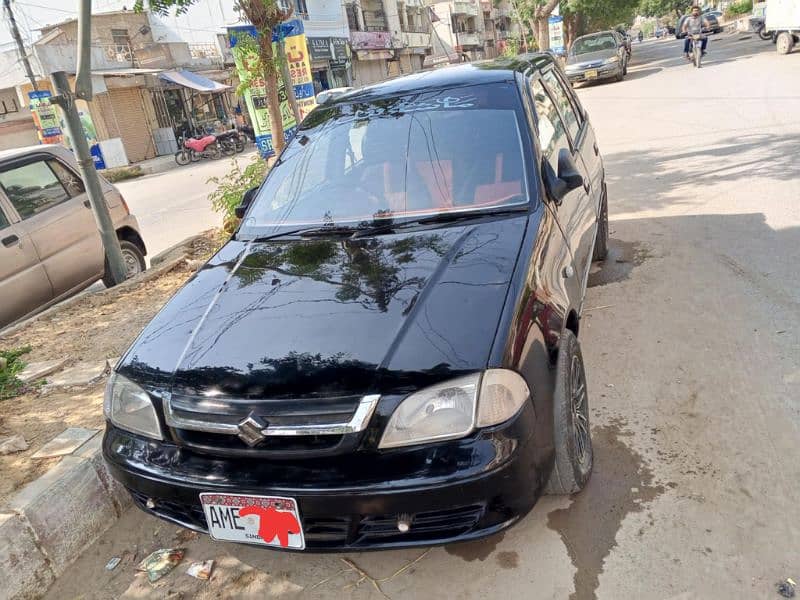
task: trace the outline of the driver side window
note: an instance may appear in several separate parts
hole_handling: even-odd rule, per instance
[[[565,148],[571,152],[565,126],[553,101],[550,97],[539,79],[535,79],[530,84],[535,109],[538,120],[538,138],[542,154],[551,166],[554,173],[558,173],[558,156],[560,149]]]

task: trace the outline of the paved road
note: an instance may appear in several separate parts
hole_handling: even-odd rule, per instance
[[[166,597],[170,591],[196,597],[236,597],[383,598],[374,585],[341,559],[347,558],[376,580],[390,598],[681,598],[773,598],[775,582],[788,576],[800,579],[800,332],[800,193],[798,189],[800,122],[800,53],[779,57],[769,43],[734,36],[713,39],[705,67],[699,72],[684,62],[674,41],[635,45],[635,63],[626,82],[582,88],[579,93],[592,115],[606,163],[610,197],[612,254],[592,275],[581,335],[591,394],[596,468],[587,490],[573,498],[544,498],[524,521],[504,535],[476,543],[433,549],[406,571],[392,575],[423,553],[414,551],[337,555],[289,555],[214,543],[205,538],[188,542],[189,560],[218,559],[218,576],[210,583],[198,583],[178,571],[157,591],[135,583],[130,597]],[[134,581],[130,560],[109,574],[102,567],[110,556],[172,544],[176,529],[132,510],[53,587],[50,598],[116,597]]]
[[[222,177],[231,170],[231,159],[224,158],[216,161],[207,160],[168,171],[118,183],[118,187],[139,221],[150,257],[188,237],[207,229],[221,225],[221,216],[212,210],[207,197],[216,185],[207,181],[212,177]],[[235,157],[244,166],[256,154],[251,145],[246,152]]]

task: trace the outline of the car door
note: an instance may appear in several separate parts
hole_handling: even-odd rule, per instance
[[[571,88],[565,84],[563,75],[554,66],[542,72],[542,80],[554,101],[565,125],[575,153],[576,163],[582,163],[584,177],[587,184],[589,203],[579,222],[580,234],[579,250],[575,252],[580,261],[582,275],[588,274],[596,231],[596,224],[605,192],[603,188],[603,166],[594,131]]]
[[[550,202],[573,256],[572,269],[565,274],[570,297],[575,306],[579,306],[583,296],[584,273],[588,259],[589,250],[584,243],[588,229],[594,220],[587,189],[590,183],[583,172],[585,184],[568,192],[559,203]],[[555,102],[547,91],[539,73],[535,72],[528,80],[537,118],[539,143],[543,159],[548,162],[554,173],[558,173],[558,154],[563,151],[569,152],[579,170],[585,169],[569,136],[567,127],[560,115]]]
[[[52,287],[30,238],[19,224],[14,221],[18,218],[5,199],[0,193],[0,328],[45,304],[53,298]]]
[[[99,278],[103,273],[104,257],[100,236],[82,184],[75,173],[51,154],[42,152],[17,161],[0,169],[0,187],[19,216],[21,226],[31,238],[53,288],[53,294],[57,297]]]

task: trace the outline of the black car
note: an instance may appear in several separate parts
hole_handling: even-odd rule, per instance
[[[587,483],[593,463],[585,372],[577,336],[591,258],[603,258],[607,242],[607,201],[603,164],[589,119],[551,55],[539,54],[507,61],[480,62],[411,75],[344,94],[309,113],[259,189],[245,196],[246,213],[236,234],[162,309],[121,359],[107,386],[104,454],[111,471],[145,511],[216,538],[297,550],[344,550],[438,544],[486,536],[519,522],[543,493],[574,493]]]

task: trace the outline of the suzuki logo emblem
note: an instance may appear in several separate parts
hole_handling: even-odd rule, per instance
[[[239,432],[237,436],[251,448],[263,441],[266,437],[263,431],[268,427],[268,423],[261,418],[251,413],[248,417],[238,423]]]

